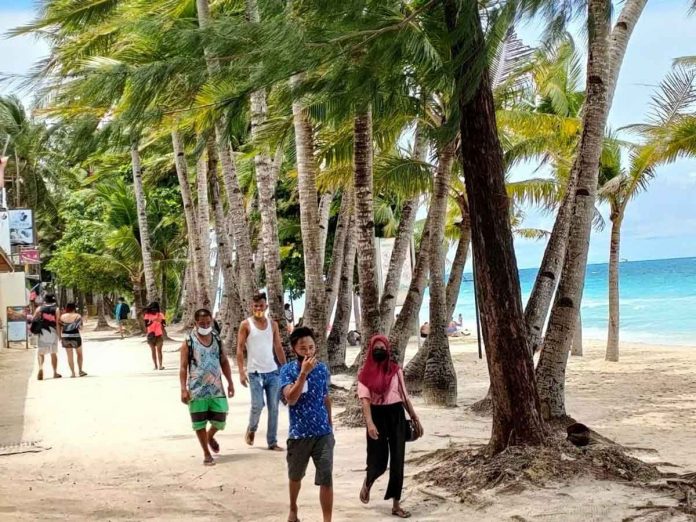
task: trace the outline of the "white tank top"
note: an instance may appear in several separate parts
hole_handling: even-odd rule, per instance
[[[247,355],[248,359],[247,364],[247,373],[257,372],[262,373],[269,373],[277,370],[277,365],[274,358],[273,335],[273,330],[271,320],[267,319],[268,323],[266,329],[262,330],[255,325],[253,318],[248,318],[249,332],[246,342]]]

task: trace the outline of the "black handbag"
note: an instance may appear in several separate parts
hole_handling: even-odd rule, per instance
[[[413,442],[423,436],[423,430],[422,426],[418,420],[415,420],[407,416],[405,424],[405,442]],[[404,405],[406,405],[407,397],[402,377],[400,372],[398,375],[400,390]],[[404,408],[405,414],[408,415],[405,406]]]

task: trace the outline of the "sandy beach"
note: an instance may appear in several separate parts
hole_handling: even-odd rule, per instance
[[[262,443],[250,449],[243,441],[249,406],[249,392],[235,380],[237,394],[231,401],[227,428],[219,438],[222,450],[214,468],[205,468],[184,407],[179,401],[177,342],[165,344],[165,371],[153,371],[145,338],[117,339],[110,331],[85,334],[85,369],[90,376],[71,380],[63,349],[60,354],[61,379],[37,381],[32,364],[35,352],[13,349],[0,353],[0,368],[4,394],[0,424],[2,445],[0,455],[0,520],[194,520],[287,521],[286,469],[284,455],[264,450],[265,414],[256,440]],[[605,363],[601,344],[587,340],[584,357],[571,359],[568,369],[568,413],[608,437],[635,450],[635,455],[649,462],[673,463],[664,470],[684,472],[696,470],[696,348],[622,343],[622,362]],[[618,521],[637,512],[631,508],[648,503],[671,504],[673,499],[630,486],[580,478],[512,495],[485,493],[488,502],[473,505],[461,502],[425,484],[416,483],[411,476],[422,469],[407,463],[404,504],[416,521],[473,520]],[[408,446],[408,459],[453,444],[473,446],[487,443],[491,419],[475,416],[466,408],[484,395],[487,387],[486,361],[478,359],[474,340],[454,341],[451,348],[458,372],[459,407],[446,410],[425,407],[420,399],[414,400],[426,428],[425,438]],[[385,476],[375,485],[370,506],[364,506],[357,500],[364,469],[364,431],[338,425],[336,431],[334,520],[392,520],[389,503],[380,500],[387,482]],[[300,497],[300,517],[304,522],[319,521],[318,490],[312,485],[311,468]],[[281,407],[280,440],[287,434],[287,410]],[[351,378],[338,375],[333,383],[348,386]]]

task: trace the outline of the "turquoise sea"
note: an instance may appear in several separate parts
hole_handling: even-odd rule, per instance
[[[696,258],[679,258],[675,259],[637,261],[625,261],[620,263],[620,319],[622,340],[649,343],[696,345]],[[587,339],[606,339],[608,311],[608,264],[588,265],[582,305],[583,333]],[[464,325],[474,331],[475,323],[472,273],[467,273],[462,285],[455,315],[462,314]],[[520,273],[523,302],[528,300],[538,269],[522,269]],[[427,301],[421,311],[421,322],[427,320]]]

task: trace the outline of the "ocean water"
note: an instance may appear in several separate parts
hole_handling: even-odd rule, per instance
[[[675,259],[620,262],[620,340],[650,343],[696,345],[696,258],[681,258]],[[582,304],[583,333],[586,338],[605,340],[607,335],[608,311],[608,264],[588,265]],[[464,276],[455,313],[455,319],[461,312],[464,325],[474,331],[475,323],[472,273]],[[525,269],[520,271],[520,278],[523,303],[528,300],[538,269]],[[428,320],[427,295],[421,313],[421,322]]]

